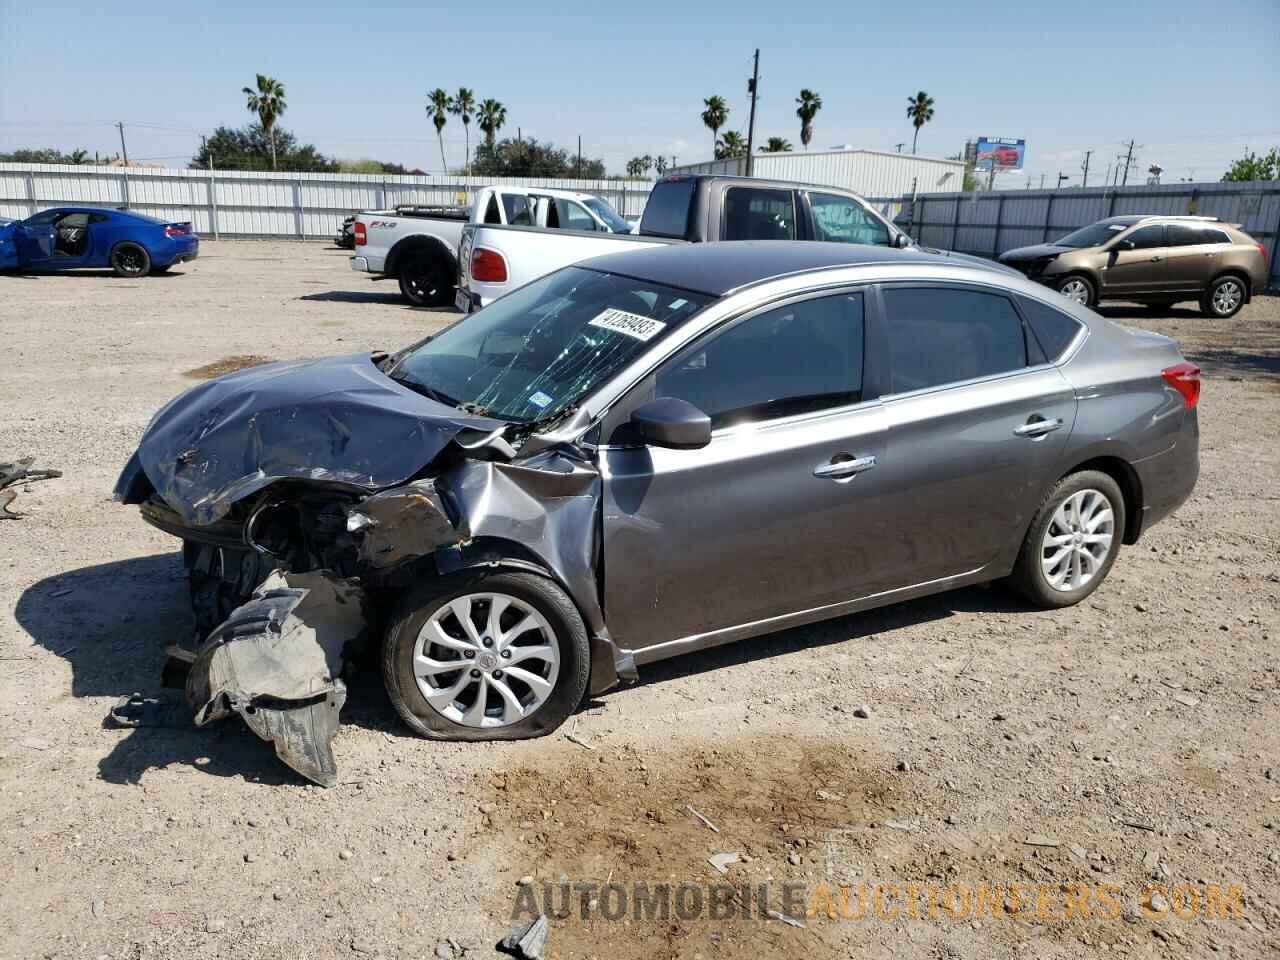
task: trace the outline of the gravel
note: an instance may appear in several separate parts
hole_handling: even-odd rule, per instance
[[[439,329],[457,314],[406,308],[392,283],[372,283],[347,269],[346,255],[318,244],[221,241],[169,276],[128,282],[103,274],[0,278],[0,325],[7,351],[0,391],[0,462],[27,456],[64,477],[16,487],[22,520],[0,523],[0,833],[7,869],[0,896],[0,958],[351,956],[424,957],[449,938],[481,957],[509,930],[517,879],[566,875],[574,882],[705,881],[707,859],[729,842],[744,853],[734,883],[786,876],[790,838],[806,838],[805,879],[821,878],[841,835],[851,877],[897,883],[1115,882],[1123,904],[1147,903],[1147,851],[1159,847],[1164,883],[1243,883],[1245,919],[1213,924],[1137,916],[1130,922],[969,923],[921,915],[897,920],[696,923],[676,934],[665,922],[552,916],[547,949],[563,957],[762,956],[1142,956],[1151,952],[1156,923],[1185,956],[1276,954],[1280,879],[1273,862],[1276,784],[1265,777],[1280,752],[1280,507],[1280,300],[1260,298],[1229,323],[1212,322],[1181,306],[1166,314],[1107,307],[1120,322],[1173,334],[1204,369],[1200,483],[1190,502],[1121,555],[1104,587],[1078,608],[1048,613],[1026,609],[997,588],[969,589],[793,630],[644,668],[641,684],[593,699],[577,717],[590,752],[559,737],[513,743],[443,744],[410,736],[389,706],[375,667],[355,676],[336,744],[342,783],[328,791],[302,783],[235,719],[207,728],[110,729],[102,720],[117,698],[158,688],[163,644],[190,630],[177,543],[110,499],[115,478],[155,409],[195,381],[182,373],[244,357],[284,359],[399,347]],[[690,802],[720,827],[719,837],[683,811]],[[814,800],[818,786],[839,802]]]

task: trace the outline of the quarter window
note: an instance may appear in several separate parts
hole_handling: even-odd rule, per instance
[[[1078,321],[1038,301],[1025,297],[1018,297],[1019,304],[1035,338],[1042,348],[1049,362],[1056,362],[1081,330],[1081,325]]]
[[[1208,244],[1218,244],[1231,243],[1225,232],[1219,229],[1195,225],[1179,224],[1168,224],[1168,246],[1186,246]]]
[[[489,224],[501,224],[501,214],[496,195],[491,195],[488,202],[484,218],[484,223]]]
[[[1027,366],[1027,352],[1021,320],[1010,301],[1002,295],[951,288],[907,288],[885,288],[884,295],[890,358],[891,393],[901,393],[1013,371]]]
[[[743,187],[734,187],[726,191],[723,220],[723,240],[763,240],[776,239],[791,240],[796,238],[794,197],[791,191],[773,190]]]
[[[655,397],[680,397],[709,414],[714,428],[823,410],[859,402],[862,390],[864,317],[861,293],[823,297],[797,302],[750,317],[684,351],[656,373]]]
[[[815,228],[815,240],[888,246],[890,241],[888,228],[864,207],[850,198],[812,192],[809,197]]]
[[[528,198],[519,194],[502,194],[502,200],[508,224],[533,226],[533,219]]]

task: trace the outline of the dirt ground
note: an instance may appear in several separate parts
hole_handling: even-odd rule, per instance
[[[530,898],[553,913],[547,955],[568,958],[903,957],[1261,957],[1280,955],[1280,443],[1280,299],[1260,298],[1231,322],[1209,322],[1187,304],[1166,316],[1112,307],[1118,320],[1175,335],[1203,369],[1201,480],[1191,502],[1121,555],[1106,584],[1080,607],[1053,613],[1029,610],[997,589],[969,589],[762,638],[642,669],[641,683],[593,699],[558,735],[534,742],[445,746],[408,735],[371,669],[354,683],[335,745],[342,783],[329,791],[303,783],[235,718],[211,728],[109,729],[103,718],[119,696],[158,689],[162,643],[191,629],[176,543],[109,498],[116,476],[155,409],[186,386],[235,364],[400,346],[436,329],[454,314],[408,309],[390,283],[374,284],[347,269],[346,254],[318,244],[208,242],[198,262],[140,282],[98,274],[0,278],[0,462],[26,456],[64,476],[20,487],[0,530],[0,958],[487,958]],[[714,884],[736,884],[733,917],[696,909],[649,915],[617,906],[641,881],[711,898]],[[821,908],[794,927],[756,910],[762,884],[765,910],[779,911],[786,896]],[[845,917],[827,915],[821,891],[849,883]],[[1222,888],[1228,916],[1203,916],[1211,886]],[[1090,915],[1066,909],[1082,889],[1094,891]],[[720,852],[740,855],[722,877],[707,861]],[[1172,905],[1145,892],[1158,882]]]

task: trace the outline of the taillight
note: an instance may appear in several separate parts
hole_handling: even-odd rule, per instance
[[[1200,367],[1187,361],[1164,369],[1161,373],[1163,380],[1180,394],[1187,409],[1195,408],[1200,394]]]
[[[190,232],[188,226],[179,224],[180,225],[169,225],[165,227],[165,236],[170,238],[187,235]]]
[[[1259,242],[1255,244],[1255,245],[1259,252],[1263,257],[1265,259],[1267,255],[1266,249],[1263,243]]]
[[[498,252],[485,248],[476,248],[473,252],[471,262],[471,275],[473,280],[481,282],[500,283],[505,283],[508,278],[507,266],[504,257]]]
[[[354,243],[358,246],[367,244],[367,229],[365,224],[357,221],[354,225]]]

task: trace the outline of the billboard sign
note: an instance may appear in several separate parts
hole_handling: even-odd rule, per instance
[[[994,166],[996,171],[1023,169],[1025,150],[1025,139],[982,137],[977,140],[975,165],[977,169],[990,170]]]

